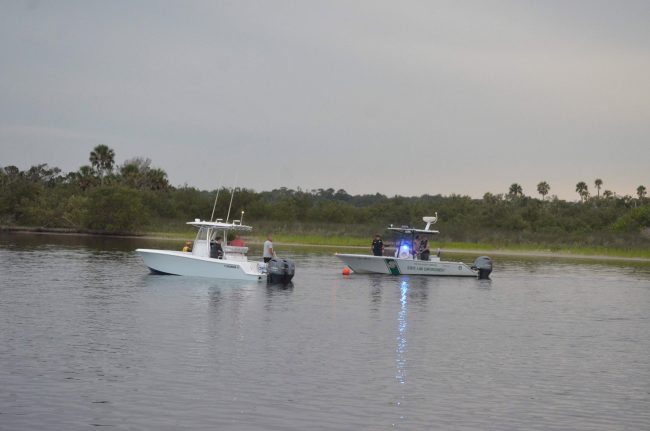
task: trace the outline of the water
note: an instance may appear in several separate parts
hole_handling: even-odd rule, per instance
[[[292,287],[270,287],[265,284],[150,275],[132,250],[138,246],[174,248],[178,243],[76,237],[2,234],[0,241],[0,430],[77,430],[105,426],[126,430],[216,429],[221,430],[429,430],[650,430],[650,265],[538,259],[496,258],[493,280],[341,275],[342,264],[327,250],[278,248],[281,254],[296,259],[297,273]]]

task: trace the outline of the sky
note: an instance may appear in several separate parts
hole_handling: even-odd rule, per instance
[[[0,166],[15,165],[22,169],[44,162],[70,172],[87,163],[92,148],[103,143],[114,150],[118,165],[137,156],[151,159],[151,165],[165,170],[172,185],[212,190],[226,185],[263,191],[281,187],[345,189],[350,194],[382,193],[387,195],[458,194],[479,198],[486,192],[506,194],[511,183],[521,184],[525,195],[536,196],[539,181],[549,182],[551,195],[577,201],[576,182],[585,181],[594,194],[594,179],[603,179],[603,189],[633,196],[638,185],[650,186],[650,2],[644,1],[462,1],[308,1],[192,1],[86,1],[0,1]]]

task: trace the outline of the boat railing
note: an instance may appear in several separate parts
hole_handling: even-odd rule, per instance
[[[236,261],[247,261],[246,253],[248,252],[248,247],[232,246],[223,246],[224,254],[224,259]]]
[[[239,246],[225,245],[227,246],[223,246],[224,252],[229,253],[246,254],[248,251],[248,247],[244,246]]]

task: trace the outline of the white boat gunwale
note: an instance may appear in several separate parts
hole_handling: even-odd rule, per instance
[[[399,258],[392,256],[381,256],[354,254],[336,253],[335,255],[349,267],[353,271],[357,273],[376,273],[394,275],[430,275],[456,277],[477,277],[476,272],[463,262],[443,261],[436,257],[431,257],[430,260],[422,260],[410,258]]]

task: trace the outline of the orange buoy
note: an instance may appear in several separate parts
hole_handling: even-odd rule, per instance
[[[346,275],[350,275],[351,272],[349,267],[345,266],[342,271],[342,274],[348,276]]]

